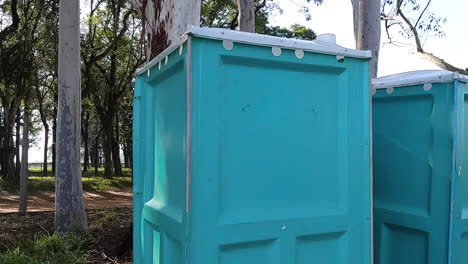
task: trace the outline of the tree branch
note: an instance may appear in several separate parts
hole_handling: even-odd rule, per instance
[[[110,50],[111,52],[117,44],[128,29],[128,23],[127,21],[130,16],[133,12],[136,12],[132,9],[131,9],[124,15],[123,22],[123,27],[120,31],[118,35],[114,38],[108,47],[101,53],[89,59],[89,64],[93,65],[94,64],[109,54]]]
[[[239,12],[237,11],[233,19],[231,20],[230,25],[230,29],[233,30],[238,26],[238,20]]]
[[[0,42],[3,42],[4,39],[7,35],[12,33],[16,31],[18,28],[20,20],[17,8],[17,0],[12,0],[11,3],[12,20],[12,24],[8,26],[1,31],[0,32]]]
[[[429,0],[427,3],[426,7],[423,10],[420,15],[415,24],[416,29],[421,19],[428,8],[430,4],[432,1],[433,0]]]
[[[432,62],[441,68],[450,71],[454,72],[458,72],[465,75],[468,75],[468,69],[465,69],[459,68],[447,62],[441,58],[431,53],[426,52],[423,48],[421,42],[417,29],[411,22],[404,14],[399,8],[398,13],[401,17],[410,30],[410,31],[413,35],[415,41],[417,52],[422,54],[424,58]]]

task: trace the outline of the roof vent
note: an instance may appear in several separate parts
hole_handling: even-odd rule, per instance
[[[317,36],[316,40],[322,42],[329,44],[337,45],[336,44],[336,35],[334,34],[328,33],[324,33],[326,34],[321,34]]]

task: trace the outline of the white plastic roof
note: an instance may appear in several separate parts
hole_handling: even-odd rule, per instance
[[[414,71],[396,74],[373,79],[372,81],[372,85],[374,89],[379,89],[383,88],[396,87],[410,86],[431,83],[439,83],[450,82],[455,80],[459,80],[464,82],[468,82],[468,76],[462,75],[456,72],[452,72],[443,70],[422,70],[420,71]]]
[[[276,37],[265,35],[218,28],[202,28],[189,25],[187,32],[176,41],[169,47],[143,67],[137,70],[137,75],[141,74],[163,59],[170,54],[186,41],[189,36],[193,36],[211,39],[231,41],[235,43],[241,43],[261,46],[276,47],[288,49],[300,50],[324,54],[367,59],[373,57],[370,51],[357,50],[345,48],[335,44],[314,40],[316,41],[309,41]]]
[[[370,51],[355,50],[342,47],[338,45],[320,41],[310,41],[277,37],[253,33],[244,32],[233,30],[229,30],[217,28],[204,28],[189,26],[187,33],[196,36],[206,38],[232,41],[236,43],[244,43],[263,46],[277,47],[291,49],[299,49],[319,53],[334,55],[341,55],[346,57],[367,58],[371,58],[372,56]]]

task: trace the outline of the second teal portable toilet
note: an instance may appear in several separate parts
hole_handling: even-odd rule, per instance
[[[368,69],[370,52],[345,49],[332,43],[287,39],[227,30],[192,27],[187,33],[138,72],[135,91],[134,114],[134,263],[157,264],[370,264],[371,256],[370,141],[370,83]]]
[[[416,71],[379,78],[373,80],[373,94],[374,198],[375,264],[468,264],[468,151],[468,77],[447,71]]]

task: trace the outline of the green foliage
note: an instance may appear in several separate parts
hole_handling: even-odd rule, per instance
[[[111,210],[112,211],[106,211],[104,214],[102,219],[106,222],[110,222],[115,221],[118,219],[120,215],[115,211]]]
[[[83,234],[77,234],[71,233],[63,236],[53,235],[44,235],[40,236],[35,239],[24,239],[19,242],[17,247],[8,251],[4,254],[0,254],[0,263],[5,264],[61,264],[65,263],[84,264],[88,263],[88,256],[86,252],[90,242],[88,237]]]
[[[290,29],[278,27],[278,26],[268,28],[266,34],[281,37],[292,38],[308,40],[312,40],[316,38],[316,35],[314,31],[298,24],[293,24]]]
[[[276,26],[271,26],[269,22],[269,17],[273,15],[275,12],[282,13],[281,7],[273,0],[255,0],[256,9],[255,18],[255,29],[256,33],[265,34],[282,37],[303,39],[308,40],[313,40],[316,36],[313,30],[301,25],[296,24],[291,26],[290,28],[284,28]],[[238,26],[237,17],[238,19],[238,8],[236,0],[202,0],[201,13],[201,25],[207,27],[214,27],[236,29]],[[305,16],[306,20],[310,20],[311,17],[309,11],[305,6],[301,6],[298,11]],[[316,4],[321,4],[323,0],[312,0]],[[311,0],[306,0],[306,2],[311,2]]]
[[[120,190],[132,187],[132,178],[130,169],[124,168],[122,176],[115,176],[111,179],[104,179],[104,172],[101,168],[96,176],[93,172],[83,173],[82,182],[84,191],[111,191]],[[29,192],[55,192],[55,178],[51,170],[47,175],[43,175],[39,168],[31,168],[30,173],[28,189]],[[19,186],[0,178],[0,191],[15,191],[19,189]]]

